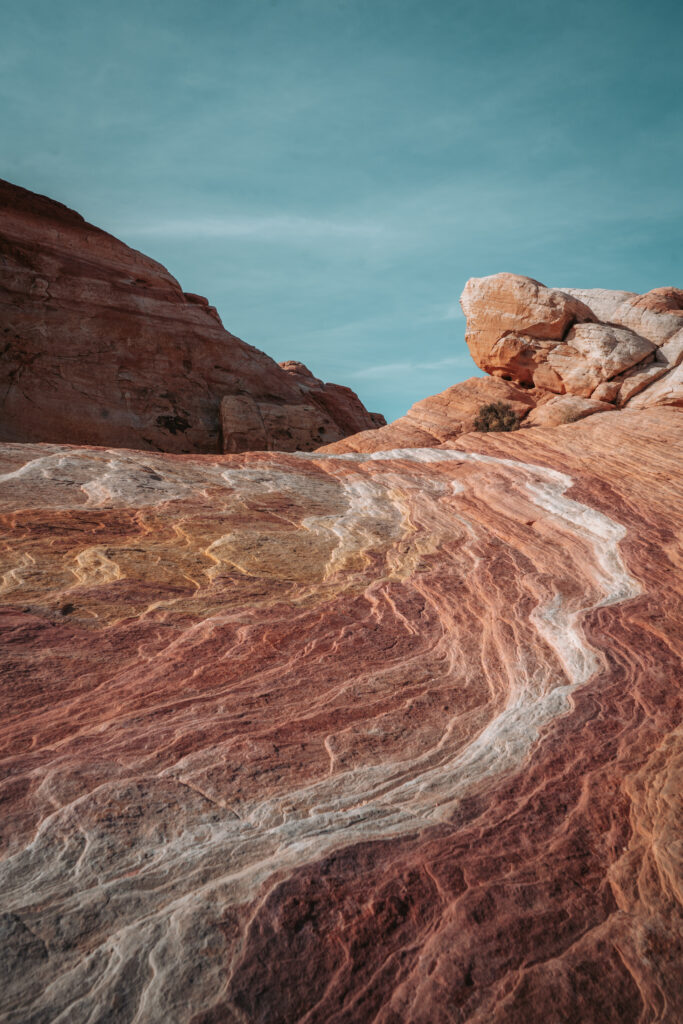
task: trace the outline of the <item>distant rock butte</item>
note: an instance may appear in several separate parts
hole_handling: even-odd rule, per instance
[[[387,448],[437,445],[471,431],[480,405],[504,400],[514,408],[525,427],[566,424],[593,413],[625,407],[643,408],[655,405],[683,406],[683,387],[680,368],[683,358],[683,289],[658,288],[643,295],[620,291],[548,288],[536,280],[509,273],[469,279],[460,300],[467,319],[466,340],[475,363],[492,376],[471,379],[415,404],[406,415],[378,431],[350,436],[324,449],[335,452],[374,451]],[[499,386],[507,381],[510,391],[505,395]]]
[[[307,372],[291,371],[292,364],[277,365],[271,358],[224,330],[214,307],[202,296],[185,292],[164,267],[83,220],[81,216],[57,202],[0,181],[0,439],[102,445],[177,452],[241,451],[255,448],[306,451],[385,421],[368,412],[351,389],[323,383]],[[236,411],[244,410],[244,421],[235,424]]]
[[[681,834],[683,779],[681,720],[681,416],[676,408],[629,408],[511,434],[467,434],[436,448],[344,455],[267,453],[200,457],[50,445],[0,445],[0,655],[3,830],[0,860],[0,1018],[8,1024],[130,1022],[141,1024],[408,1024],[678,1024],[683,1019]],[[533,414],[577,416],[594,400],[566,394],[534,407]],[[530,393],[494,380],[512,402]],[[663,377],[631,402],[663,386]]]

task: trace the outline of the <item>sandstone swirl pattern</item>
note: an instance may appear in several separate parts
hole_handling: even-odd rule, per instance
[[[537,428],[512,436],[470,435],[450,447],[355,454],[191,456],[47,445],[3,445],[2,454],[3,828],[0,1015],[8,1022],[208,1022],[672,1021],[681,1017],[680,661],[680,413],[672,408],[598,416],[556,430]]]

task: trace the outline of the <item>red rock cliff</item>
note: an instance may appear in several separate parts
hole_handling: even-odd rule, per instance
[[[179,452],[243,451],[252,449],[307,450],[376,425],[378,419],[367,412],[353,392],[309,377],[305,383],[261,352],[225,331],[215,309],[201,296],[183,293],[177,281],[159,264],[84,221],[82,217],[57,202],[0,181],[0,436],[1,440],[63,442]]]

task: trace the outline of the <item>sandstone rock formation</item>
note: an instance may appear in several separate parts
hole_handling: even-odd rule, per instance
[[[298,361],[279,364],[224,331],[217,313],[202,296],[184,293],[166,270],[56,203],[1,184],[4,403],[1,424],[0,442],[0,803],[0,1019],[8,1024],[367,1024],[676,1024],[683,1019],[683,736],[681,732],[682,620],[683,291],[664,287],[648,293],[561,290],[510,273],[468,282],[463,298],[472,355],[487,373],[422,401],[387,427],[349,389],[323,383]],[[514,408],[524,429],[508,434],[477,434],[473,425],[481,405],[502,401]]]
[[[623,326],[650,340],[658,346],[664,345],[667,341],[683,329],[683,290],[669,287],[655,289],[642,295],[627,292],[598,289],[563,289],[567,294],[589,306],[598,320]]]
[[[376,425],[378,417],[368,413],[352,391],[292,372],[224,330],[216,311],[203,296],[183,293],[177,281],[159,264],[84,221],[82,217],[58,203],[0,181],[0,440],[96,444],[176,452],[238,451],[256,447],[307,450]],[[249,418],[232,430],[235,411],[249,408]],[[228,402],[221,435],[221,402],[226,396],[237,401]]]
[[[469,279],[460,300],[467,319],[466,340],[474,361],[492,377],[474,378],[415,404],[407,414],[378,431],[355,434],[324,448],[331,452],[370,452],[399,447],[435,446],[472,431],[479,406],[496,400],[510,403],[525,427],[563,425],[595,413],[625,407],[644,408],[655,405],[683,405],[682,371],[683,353],[683,290],[661,287],[643,295],[625,292],[549,288],[532,279],[508,273]]]
[[[211,1022],[457,1024],[675,1024],[683,1018],[681,975],[683,738],[680,731],[681,589],[680,411],[664,406],[633,412],[632,403],[665,383],[664,377],[620,410],[568,424],[493,435],[470,433],[441,447],[358,455],[255,453],[230,456],[190,456],[34,444],[0,446],[2,758],[3,844],[0,862],[0,1017],[9,1024],[116,1022],[204,1024]]]
[[[561,290],[549,288],[532,279],[509,273],[502,273],[479,279],[473,278],[468,281],[461,297],[461,304],[467,319],[467,342],[474,360],[481,368],[491,372],[501,368],[505,371],[515,354],[496,351],[507,337],[529,339],[528,348],[533,353],[533,341],[562,341],[569,327],[577,322],[590,322],[595,319],[590,309],[578,299]]]

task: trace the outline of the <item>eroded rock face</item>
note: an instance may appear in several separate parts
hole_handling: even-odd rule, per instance
[[[435,446],[472,432],[480,407],[493,401],[509,404],[525,426],[562,426],[598,412],[611,411],[634,404],[634,408],[683,404],[677,369],[683,360],[683,290],[661,287],[643,295],[620,291],[549,288],[532,279],[508,273],[469,279],[460,300],[467,319],[466,340],[475,362],[492,376],[470,379],[415,404],[407,414],[382,429],[352,435],[324,448],[331,452],[372,452],[390,449]]]
[[[379,413],[368,413],[358,397],[349,387],[332,383],[325,384],[313,375],[309,369],[301,362],[292,360],[280,363],[281,367],[296,380],[298,386],[303,395],[316,405],[334,426],[337,432],[341,431],[344,436],[366,429],[372,429],[387,424],[383,415]],[[329,429],[324,428],[324,441],[328,441]]]
[[[679,365],[683,360],[683,328],[668,339],[657,351],[656,356],[657,361],[664,363],[668,367],[672,368]]]
[[[377,425],[352,390],[314,380],[310,386],[256,349],[225,331],[215,310],[203,296],[186,293],[164,267],[89,224],[66,206],[0,181],[0,438],[12,441],[45,441],[108,445],[175,452],[216,452],[221,450],[220,405],[226,395],[278,410],[264,416],[264,448],[307,449]],[[243,444],[251,448],[258,439],[245,422],[238,432]],[[226,450],[235,450],[236,438],[230,436]]]
[[[662,345],[683,327],[683,291],[675,288],[665,287],[655,289],[642,295],[633,293],[595,289],[582,290],[578,289],[565,289],[565,292],[587,305],[601,321],[626,327],[648,339],[658,346]]]
[[[588,398],[599,384],[612,379],[635,365],[653,357],[655,347],[652,343],[628,330],[600,324],[577,324],[567,333],[565,345],[556,347],[548,353],[547,362],[561,380],[563,392]]]
[[[445,448],[339,456],[258,453],[201,457],[44,445],[1,445],[2,557],[2,641],[3,853],[0,862],[0,1014],[5,1021],[238,1022],[551,1022],[680,1021],[681,889],[680,583],[681,505],[674,495],[680,463],[680,414],[673,408],[596,415],[567,426],[461,437]]]
[[[627,404],[631,398],[647,388],[669,373],[669,367],[653,363],[646,366],[641,363],[615,379],[620,385],[618,395],[618,403],[620,407]]]

